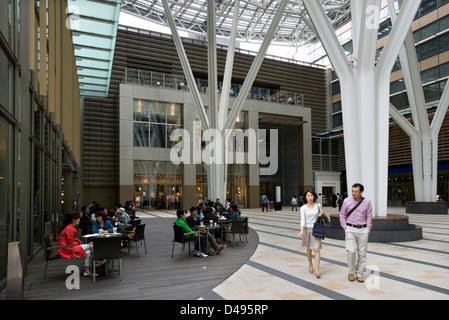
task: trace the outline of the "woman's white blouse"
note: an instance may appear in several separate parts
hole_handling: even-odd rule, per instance
[[[301,214],[301,226],[312,228],[318,217],[319,211],[319,204],[315,204],[315,206],[311,209],[306,206],[308,205],[305,205],[301,206],[300,210]]]

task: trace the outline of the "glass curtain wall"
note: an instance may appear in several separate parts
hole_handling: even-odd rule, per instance
[[[260,195],[267,193],[269,199],[274,201],[275,197],[275,186],[281,186],[282,205],[290,205],[291,199],[293,195],[298,195],[298,140],[297,126],[259,123],[259,129],[267,129],[267,141],[259,142],[259,148],[261,143],[265,143],[266,145],[267,155],[270,149],[270,129],[278,129],[278,169],[276,173],[270,176],[260,175]]]
[[[13,150],[13,126],[0,116],[0,284],[6,279],[7,244],[11,239],[10,229],[13,204]]]
[[[134,125],[133,129],[134,135],[134,141],[133,146],[138,147],[165,148],[170,148],[176,143],[170,140],[170,135],[174,129],[182,128],[182,106],[181,104],[135,99],[134,102]]]

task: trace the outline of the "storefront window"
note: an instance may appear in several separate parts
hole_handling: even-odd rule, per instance
[[[412,201],[415,199],[414,190],[414,184],[413,177],[412,173],[399,173],[395,174],[390,174],[388,181],[388,206],[405,206],[405,201]]]
[[[206,199],[208,195],[207,176],[206,168],[204,163],[202,163],[196,165],[196,196],[197,202],[200,202]]]
[[[158,161],[152,161],[134,160],[134,199],[138,207],[145,209],[177,209],[182,207],[182,179],[183,169],[182,165],[176,165],[170,162]]]
[[[243,208],[247,206],[246,202],[247,190],[247,179],[248,165],[235,164],[231,165],[228,165],[227,185],[227,189],[226,194],[227,198],[236,203],[239,208]]]

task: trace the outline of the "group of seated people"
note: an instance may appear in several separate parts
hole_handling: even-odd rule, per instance
[[[90,233],[99,233],[100,228],[105,233],[113,233],[113,227],[119,224],[126,225],[132,221],[135,216],[135,211],[131,203],[127,202],[124,208],[121,204],[117,204],[114,209],[108,211],[95,202],[88,206],[81,207],[82,215],[75,210],[64,215],[62,229],[58,238],[58,246],[75,245],[75,257],[80,258],[85,257],[84,266],[84,276],[91,276],[90,270],[91,258],[90,244],[82,244],[78,236],[79,232],[76,227],[79,226],[83,235]],[[73,248],[59,248],[58,252],[63,259],[69,259],[73,258]],[[105,259],[101,261],[95,261],[97,267],[101,266],[105,263]],[[124,246],[126,246],[126,242],[123,242]],[[89,229],[90,225],[92,229]]]
[[[84,235],[91,232],[97,234],[101,228],[106,233],[112,233],[114,226],[122,225],[124,226],[129,224],[136,218],[135,214],[135,210],[131,202],[127,202],[124,207],[119,203],[115,205],[114,209],[108,209],[100,206],[99,204],[94,201],[91,205],[82,207],[80,226]]]
[[[212,231],[219,233],[214,235],[213,235],[205,229],[193,230],[203,222],[209,223],[210,221],[217,222],[220,217],[226,217],[225,221],[229,229],[231,222],[240,219],[240,213],[238,210],[237,205],[228,201],[223,207],[217,198],[215,203],[210,202],[206,203],[202,202],[197,206],[193,206],[189,209],[191,215],[187,216],[187,210],[183,209],[178,209],[175,224],[183,228],[186,238],[194,237],[198,240],[195,246],[194,255],[201,257],[208,257],[206,250],[208,241],[215,253],[218,254],[226,247],[226,244],[218,244],[216,240],[219,236],[220,231],[216,229]],[[199,249],[200,246],[201,252]]]

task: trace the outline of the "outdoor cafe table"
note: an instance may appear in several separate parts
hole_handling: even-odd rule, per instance
[[[82,236],[83,240],[83,243],[87,243],[92,241],[90,240],[97,237],[105,237],[109,238],[112,237],[121,237],[124,235],[121,233],[108,233],[101,235],[98,233],[94,233],[96,234],[87,234]]]
[[[208,230],[213,230],[221,228],[222,227],[218,224],[214,225],[197,225],[196,224],[195,229],[204,229],[208,232],[210,231]],[[209,252],[209,241],[207,239],[206,243],[207,245],[206,249],[206,252]]]

